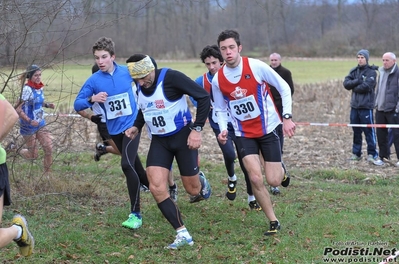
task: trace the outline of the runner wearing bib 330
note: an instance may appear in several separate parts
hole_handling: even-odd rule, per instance
[[[278,74],[265,63],[259,60],[241,57],[240,53],[242,49],[238,32],[231,30],[225,30],[218,36],[218,42],[225,64],[215,75],[212,81],[212,91],[214,102],[214,110],[218,119],[219,128],[221,132],[218,137],[219,142],[225,144],[227,140],[228,111],[230,111],[232,122],[237,140],[236,140],[244,165],[248,172],[256,199],[270,222],[270,227],[264,235],[275,235],[280,228],[280,224],[275,215],[269,193],[265,186],[259,159],[260,152],[265,162],[263,166],[267,183],[272,186],[282,186],[287,187],[289,183],[289,178],[286,173],[281,158],[281,150],[279,138],[275,129],[283,121],[284,134],[290,137],[294,135],[295,125],[291,119],[292,115],[290,87]],[[281,95],[283,104],[284,121],[281,120],[268,87],[268,83],[274,86]]]

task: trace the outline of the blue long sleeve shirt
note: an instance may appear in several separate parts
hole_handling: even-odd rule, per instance
[[[107,101],[99,104],[104,111],[106,116],[106,124],[110,135],[117,135],[132,127],[138,112],[137,103],[134,96],[132,86],[133,81],[126,66],[119,65],[114,62],[114,72],[111,74],[107,72],[98,71],[90,76],[83,85],[76,98],[74,104],[74,108],[77,112],[91,107],[93,103],[88,102],[88,98],[100,92],[105,92],[109,95]]]

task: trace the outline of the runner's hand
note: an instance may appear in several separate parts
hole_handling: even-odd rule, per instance
[[[101,123],[101,120],[102,114],[97,114],[99,115],[92,115],[90,119],[92,122],[97,124]]]
[[[130,128],[125,131],[124,134],[128,137],[133,140],[138,134],[139,131],[137,127],[134,126]]]
[[[217,138],[219,142],[223,145],[226,144],[228,137],[228,131],[226,130],[222,130],[224,131],[221,131]]]

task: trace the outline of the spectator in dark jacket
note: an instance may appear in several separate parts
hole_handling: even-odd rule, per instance
[[[391,52],[387,52],[382,56],[383,66],[379,68],[379,77],[375,103],[376,109],[376,124],[399,124],[399,72],[396,60],[396,55]],[[379,166],[384,165],[384,161],[390,163],[389,147],[388,142],[388,128],[377,128],[377,134],[379,150],[379,155],[380,159],[376,160],[374,164]],[[399,129],[397,128],[392,128],[393,138],[393,142],[398,160],[399,160]],[[397,166],[399,166],[399,161],[395,164],[391,163]]]
[[[294,92],[294,86],[291,71],[281,65],[281,55],[277,53],[272,53],[269,57],[270,62],[270,66],[287,82],[291,90],[291,97]],[[269,85],[275,104],[279,112],[281,120],[282,118],[283,111],[281,95],[274,86]],[[284,137],[282,123],[275,129],[280,139],[281,153],[283,153]],[[275,195],[280,193],[279,187],[274,187],[270,186],[271,193]]]
[[[354,67],[345,78],[343,84],[346,89],[352,91],[351,101],[350,122],[352,124],[374,124],[373,114],[376,79],[378,66],[371,66],[368,64],[369,56],[368,50],[362,49],[357,54],[358,66]],[[376,137],[375,128],[371,127],[353,127],[353,138],[352,155],[349,160],[357,161],[361,159],[362,151],[362,131],[365,135],[367,146],[367,161],[374,162],[378,157],[378,153],[376,149]]]

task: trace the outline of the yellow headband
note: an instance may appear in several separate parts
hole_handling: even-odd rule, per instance
[[[127,66],[130,74],[133,79],[139,79],[143,78],[149,74],[149,73],[155,69],[150,57],[147,55],[146,57],[139,61],[135,62],[131,62],[127,63]]]

